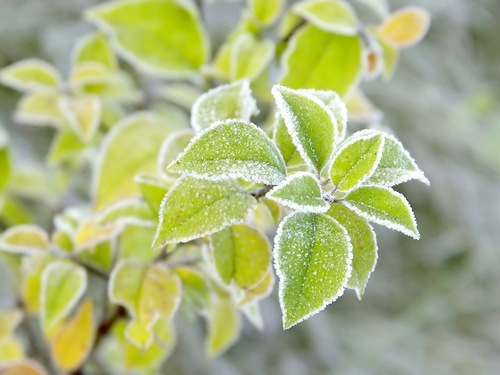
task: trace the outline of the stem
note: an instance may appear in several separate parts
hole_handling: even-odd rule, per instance
[[[277,42],[277,44],[283,43],[287,43],[299,28],[300,28],[306,24],[306,20],[302,20],[294,26],[287,35]]]
[[[262,197],[266,195],[274,186],[272,185],[265,185],[264,187],[257,189],[249,193],[253,196],[257,199]]]

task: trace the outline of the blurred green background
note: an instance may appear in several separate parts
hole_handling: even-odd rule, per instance
[[[384,124],[391,127],[409,150],[431,182],[430,188],[414,181],[401,188],[414,207],[422,239],[416,242],[400,234],[377,227],[379,242],[379,261],[362,301],[358,302],[352,290],[320,314],[288,331],[282,331],[276,290],[262,305],[266,326],[265,332],[258,332],[246,324],[240,340],[225,356],[209,363],[203,356],[204,327],[201,320],[195,323],[178,318],[179,338],[178,346],[164,367],[164,374],[274,374],[278,375],[329,374],[355,375],[430,374],[495,374],[500,372],[500,105],[500,0],[411,0],[412,4],[426,8],[432,15],[432,24],[428,35],[422,43],[402,53],[399,69],[391,82],[376,81],[364,85],[366,92],[385,113]],[[0,0],[0,68],[18,60],[34,56],[49,60],[67,74],[71,48],[76,38],[92,28],[81,20],[82,11],[98,0]],[[50,130],[12,124],[11,116],[19,94],[0,86],[0,120],[4,125],[14,146],[15,165],[43,169],[42,165],[52,134]],[[244,4],[237,1],[212,3],[205,4],[205,14],[216,45],[234,25]],[[12,301],[12,287],[6,282],[7,272],[0,267],[0,306],[8,306]],[[409,4],[405,0],[390,0],[392,10]]]

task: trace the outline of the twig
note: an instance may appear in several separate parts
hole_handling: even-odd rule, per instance
[[[300,28],[306,24],[306,20],[303,19],[293,27],[287,35],[278,41],[278,44],[283,43],[287,43],[299,28]]]
[[[257,189],[249,193],[251,195],[258,199],[266,195],[274,186],[272,185],[265,185],[264,187]]]

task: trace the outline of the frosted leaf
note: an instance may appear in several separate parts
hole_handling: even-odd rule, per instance
[[[117,60],[109,43],[104,34],[97,32],[92,32],[78,39],[72,52],[72,58],[71,58],[73,67],[83,64],[89,63],[98,64],[108,71],[116,70],[117,66]]]
[[[344,103],[336,92],[332,91],[309,89],[299,89],[298,91],[310,94],[317,97],[319,99],[332,111],[336,119],[338,127],[338,136],[337,143],[339,143],[345,138],[346,134],[348,118],[348,111]]]
[[[342,203],[357,214],[372,222],[400,232],[418,240],[420,236],[417,228],[417,224],[411,206],[403,195],[387,187],[373,186],[363,186],[350,193]]]
[[[26,94],[19,102],[13,117],[15,122],[28,125],[45,126],[50,126],[58,128],[62,126],[65,121],[58,104],[61,96],[61,94],[56,92],[38,92]]]
[[[289,171],[306,167],[306,164],[299,152],[295,146],[291,137],[288,132],[286,125],[283,118],[278,111],[276,112],[275,119],[273,134],[273,138],[283,157]]]
[[[262,332],[264,329],[264,323],[263,319],[258,302],[254,302],[256,303],[246,305],[241,308],[241,311],[255,328]]]
[[[298,172],[288,177],[288,179],[273,188],[266,196],[282,205],[287,206],[295,210],[303,212],[310,212],[319,213],[328,211],[329,205],[322,197],[322,193],[320,184],[318,180],[313,174],[306,172]]]
[[[371,132],[362,132],[362,135],[357,135],[356,133],[340,145],[330,166],[329,176],[331,181],[335,186],[337,191],[345,193],[355,189],[360,186],[373,174],[379,163],[382,155],[384,144],[384,138],[382,134],[373,131]]]
[[[352,247],[347,231],[335,220],[324,214],[302,213],[297,212],[284,219],[278,230],[275,240],[274,258],[276,271],[279,278],[279,295],[281,308],[283,315],[283,327],[287,329],[319,312],[343,294],[345,286],[351,274]]]
[[[250,195],[235,181],[220,181],[216,182],[204,180],[198,180],[191,177],[182,177],[165,197],[162,203],[159,216],[160,221],[153,244],[153,248],[159,247],[169,243],[186,242],[219,231],[227,226],[243,222],[258,202]]]
[[[250,304],[255,305],[257,301],[265,298],[270,295],[273,289],[275,279],[274,272],[270,266],[264,277],[258,284],[253,287],[243,291],[237,305],[238,308],[244,307],[250,305]]]
[[[298,2],[293,8],[293,11],[301,16],[309,22],[322,29],[329,32],[347,35],[354,35],[357,31],[359,22],[354,10],[351,5],[341,0],[334,1],[328,0],[310,0]]]
[[[191,113],[191,124],[194,129],[199,132],[209,127],[215,122],[231,119],[240,119],[244,121],[249,121],[252,116],[259,113],[256,102],[252,95],[249,82],[248,80],[242,80],[234,83],[217,87],[200,96],[193,105]]]
[[[249,7],[251,11],[253,16],[264,26],[269,26],[274,23],[274,22],[279,15],[283,7],[284,0],[249,0]]]
[[[323,102],[313,95],[308,94],[282,86],[276,85],[272,90],[278,108],[284,120],[290,135],[301,156],[305,160],[309,167],[316,172],[320,172],[330,161],[338,135],[338,125],[334,114]]]
[[[166,138],[161,147],[158,156],[158,174],[163,175],[167,175],[168,177],[175,178],[179,175],[166,172],[167,166],[175,160],[184,150],[189,144],[191,140],[195,135],[194,131],[190,129],[176,131],[171,134]]]
[[[230,59],[230,78],[232,82],[241,79],[247,79],[254,82],[270,63],[274,57],[275,47],[273,42],[269,40],[259,40],[251,33],[244,33],[236,39],[232,47]]]
[[[57,90],[61,84],[62,81],[60,76],[56,69],[50,64],[42,60],[36,59],[28,59],[26,60],[22,60],[0,70],[0,83],[20,91],[28,92],[53,91]]]
[[[71,160],[72,157],[76,157],[85,149],[87,145],[82,141],[80,136],[76,134],[73,130],[69,129],[65,129],[59,131],[52,141],[50,149],[48,154],[46,158],[48,164],[51,166],[57,165],[67,160]]]
[[[161,203],[163,199],[168,191],[174,184],[175,180],[151,174],[141,174],[134,177],[134,180],[138,186],[144,199],[147,203],[152,212],[154,212],[156,216],[159,211]]]
[[[124,228],[120,225],[116,224],[98,225],[94,217],[81,223],[78,228],[75,235],[75,251],[79,252],[103,242],[115,239]]]
[[[37,226],[29,224],[25,224],[12,227],[4,231],[0,236],[0,251],[22,254],[35,254],[43,252],[47,250],[49,245],[49,241],[47,233],[44,230]]]
[[[76,98],[62,97],[59,102],[59,108],[69,125],[76,134],[78,134],[83,141],[88,142],[93,138],[97,131],[101,121],[101,102],[97,96],[86,96],[84,97]]]
[[[371,177],[367,182],[371,184],[391,187],[411,180],[416,179],[428,185],[431,184],[422,171],[418,167],[416,163],[401,143],[394,137],[388,134],[384,134],[385,141],[384,148],[381,159],[377,168]]]
[[[195,137],[181,155],[167,167],[167,171],[179,173],[214,181],[240,178],[244,180],[268,184],[277,184],[286,178],[286,166],[280,153],[273,141],[259,128],[253,124],[238,120],[228,120],[216,123]]]
[[[255,286],[262,280],[269,268],[271,260],[271,244],[265,235],[256,229],[244,224],[238,224],[223,229],[222,231],[212,234],[211,239],[211,250],[214,264],[218,274],[221,279],[225,284],[229,284],[233,279],[240,288],[247,289]]]
[[[358,215],[341,204],[332,204],[330,209],[327,214],[334,218],[346,229],[351,240],[351,244],[353,248],[352,273],[347,283],[347,287],[355,290],[358,297],[361,300],[368,281],[371,274],[374,270],[378,259],[378,251],[375,232],[366,219]]]
[[[97,216],[96,221],[97,225],[107,225],[111,224],[122,225],[132,225],[150,227],[155,226],[156,219],[153,215],[147,203],[140,200],[132,199],[128,199],[116,203],[106,208]]]
[[[430,15],[428,11],[416,6],[407,6],[391,14],[380,27],[378,31],[379,38],[392,46],[401,48],[411,46],[421,41],[428,31],[430,24]]]

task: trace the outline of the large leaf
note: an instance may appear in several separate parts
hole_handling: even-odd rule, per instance
[[[328,32],[311,25],[307,25],[301,29],[292,37],[282,58],[282,65],[283,75],[281,79],[281,84],[294,89],[305,88],[310,88],[336,91],[341,97],[345,97],[354,90],[360,79],[363,70],[362,57],[362,42],[358,36],[345,36]]]
[[[355,134],[341,144],[330,166],[329,176],[331,181],[335,186],[338,192],[345,193],[354,189],[359,186],[374,173],[380,161],[384,147],[384,138],[382,134],[372,131],[362,131]]]
[[[58,89],[61,84],[61,79],[58,73],[52,65],[44,61],[36,59],[29,59],[20,61],[0,70],[0,82],[5,85],[20,91],[32,92],[41,91],[53,91]]]
[[[284,3],[284,0],[249,0],[249,6],[253,16],[263,25],[266,26],[272,25],[279,15]]]
[[[333,0],[309,0],[298,2],[293,8],[294,11],[312,24],[326,31],[347,35],[352,35],[356,34],[358,26],[358,20],[354,10],[351,5],[341,0],[331,1]]]
[[[351,276],[348,281],[347,287],[354,289],[359,299],[363,296],[366,285],[371,274],[374,270],[376,265],[378,256],[376,251],[378,251],[375,232],[366,219],[356,214],[341,204],[332,204],[330,209],[327,214],[339,222],[347,231],[350,238],[353,249],[352,272]]]
[[[45,332],[49,331],[65,318],[70,312],[86,289],[87,283],[87,275],[85,270],[80,266],[64,261],[55,261],[47,266],[43,271],[41,283],[41,316],[42,326]]]
[[[49,243],[48,235],[44,230],[37,226],[33,225],[18,225],[8,229],[0,235],[0,251],[5,251],[14,253],[29,254],[35,254],[47,250]]]
[[[368,181],[371,184],[391,187],[411,180],[416,179],[428,185],[430,184],[429,181],[418,167],[414,160],[400,142],[394,137],[388,134],[384,134],[385,139],[383,152],[377,168]]]
[[[199,19],[196,9],[187,2],[171,0],[124,0],[109,2],[90,9],[86,14],[87,19],[94,23],[103,31],[110,36],[113,44],[117,51],[127,60],[145,71],[164,76],[175,76],[191,74],[201,67],[206,61],[209,49],[208,42]]]
[[[243,189],[237,182],[229,181],[223,181],[215,182],[195,179],[190,177],[185,177],[180,179],[165,197],[162,203],[160,214],[160,221],[153,245],[154,249],[169,243],[186,242],[219,231],[227,226],[243,222],[249,213],[256,205],[256,200]]]
[[[258,182],[268,184],[276,184],[286,178],[286,168],[282,157],[276,146],[262,130],[253,124],[239,120],[229,120],[216,123],[195,137],[185,150],[167,169],[168,171],[186,174],[195,177],[207,179],[214,181],[229,179],[241,178],[246,181]]]
[[[351,274],[352,247],[347,231],[335,220],[325,214],[295,213],[286,218],[279,227],[275,242],[274,256],[276,269],[279,280],[279,289],[280,303],[283,315],[283,327],[287,329],[315,314],[323,309],[343,294],[344,288]]]
[[[95,325],[92,299],[87,299],[82,305],[76,315],[66,322],[62,326],[55,335],[51,343],[52,356],[58,368],[66,372],[72,371],[80,366],[90,353],[94,342]]]
[[[209,127],[215,122],[230,119],[240,119],[244,121],[249,121],[252,115],[258,114],[256,102],[252,95],[248,80],[242,80],[231,84],[223,85],[211,90],[199,97],[193,106],[191,113],[191,124],[194,129],[199,132]]]
[[[418,231],[416,221],[411,206],[403,195],[389,188],[374,186],[363,186],[349,194],[343,202],[346,206],[359,215],[364,217],[368,220],[386,227],[393,230],[399,231],[415,239],[419,239],[420,236]]]
[[[420,7],[412,6],[407,6],[409,7],[402,8],[392,14],[391,15],[378,30],[378,35],[380,39],[389,44],[396,47],[406,47],[411,46],[421,41],[429,29],[430,23],[430,16],[428,12]]]
[[[323,102],[313,95],[277,85],[273,87],[272,92],[275,98],[279,110],[284,120],[294,144],[310,168],[317,172],[321,171],[330,161],[338,135],[338,125],[334,114]]]
[[[139,189],[134,180],[134,175],[142,173],[156,173],[157,155],[161,144],[171,130],[169,125],[156,116],[150,113],[143,112],[132,115],[123,120],[109,132],[103,142],[93,174],[93,191],[94,209],[97,211],[122,199],[138,197],[140,193]]]
[[[224,283],[229,284],[233,279],[238,286],[244,289],[251,288],[260,282],[265,275],[269,267],[271,260],[271,246],[266,236],[256,229],[244,224],[238,224],[226,228],[219,232],[215,233],[211,236],[211,243],[212,253],[217,273]]]
[[[299,172],[292,175],[286,180],[272,189],[266,196],[281,204],[292,208],[298,211],[307,212],[325,212],[329,209],[329,205],[322,197],[322,193],[320,184],[318,180],[313,174],[305,172]]]

